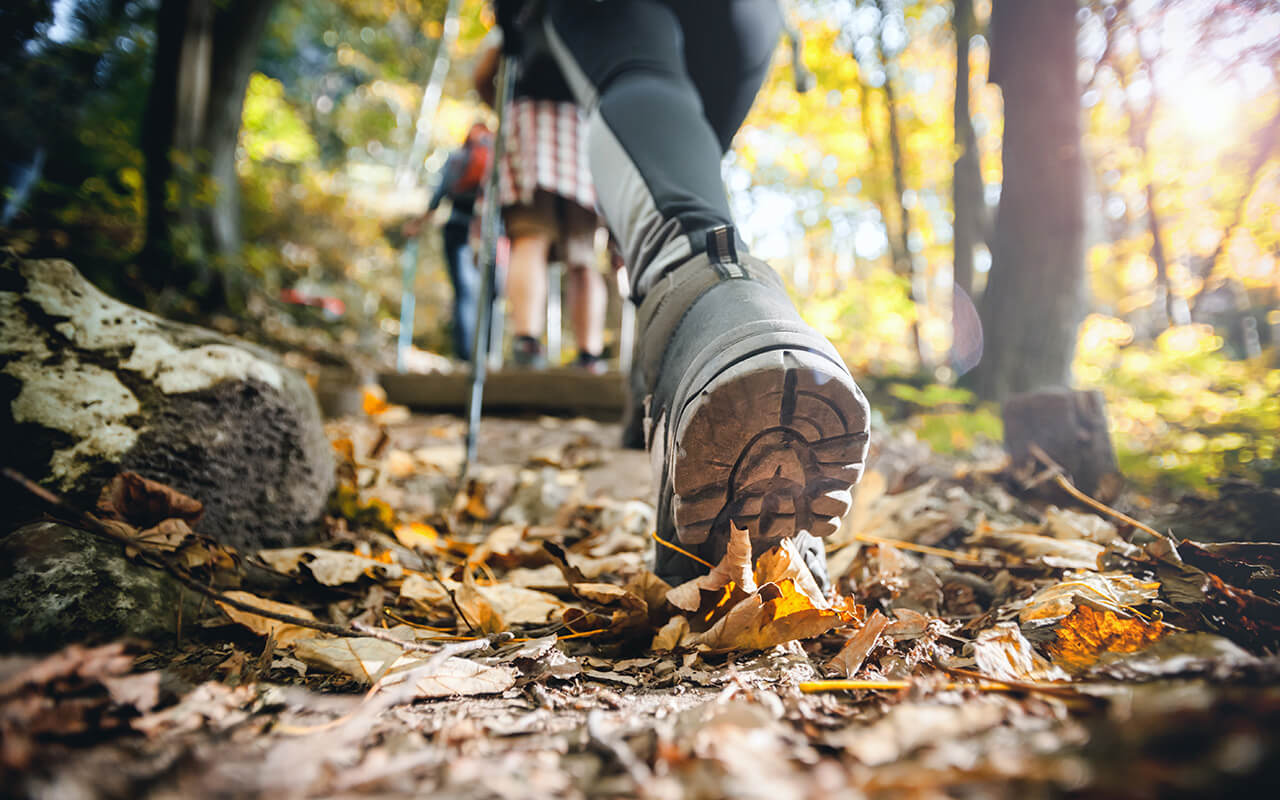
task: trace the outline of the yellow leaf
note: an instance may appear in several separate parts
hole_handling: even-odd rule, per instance
[[[439,532],[431,525],[421,522],[412,522],[399,524],[394,529],[394,535],[401,545],[411,549],[434,550],[439,542]]]

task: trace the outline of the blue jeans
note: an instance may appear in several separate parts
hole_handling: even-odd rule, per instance
[[[473,252],[468,242],[468,225],[446,224],[443,229],[443,240],[444,252],[454,293],[452,331],[455,356],[468,362],[472,355],[476,325],[477,301],[480,279]]]

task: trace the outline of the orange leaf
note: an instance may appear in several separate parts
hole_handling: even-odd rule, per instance
[[[385,390],[379,384],[366,384],[362,389],[362,407],[364,412],[368,415],[372,416],[386,411],[390,406],[387,402]]]
[[[1160,638],[1165,632],[1162,623],[1126,618],[1109,611],[1098,611],[1087,605],[1078,605],[1072,613],[1063,619],[1056,631],[1057,639],[1046,648],[1053,661],[1072,673],[1082,673],[1095,664],[1104,653],[1130,653],[1142,650]]]

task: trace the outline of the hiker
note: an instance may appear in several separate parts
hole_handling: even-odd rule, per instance
[[[607,293],[595,242],[600,223],[596,210],[596,197],[587,161],[584,117],[551,54],[545,51],[523,63],[504,122],[505,153],[499,168],[499,205],[510,246],[506,280],[506,293],[513,337],[513,362],[519,366],[544,367],[546,358],[541,338],[546,324],[547,265],[554,257],[567,265],[567,300],[577,353],[572,365],[598,374],[605,370],[602,354]],[[488,104],[493,105],[500,42],[494,42],[482,56],[475,74],[475,86]]]
[[[446,196],[450,201],[450,214],[442,229],[443,245],[449,276],[454,292],[452,332],[455,357],[465,361],[470,360],[473,348],[477,313],[476,298],[479,287],[479,273],[469,239],[469,233],[480,188],[492,158],[493,134],[483,123],[477,122],[470,129],[462,146],[450,154],[441,172],[441,176],[425,212],[405,223],[401,231],[408,238],[416,237]]]
[[[777,0],[611,0],[604,2],[549,0],[538,17],[521,21],[499,1],[499,22],[509,27],[504,46],[524,63],[538,47],[552,52],[587,117],[587,146],[600,209],[622,247],[638,309],[637,360],[646,411],[645,427],[657,491],[657,536],[673,547],[656,547],[655,572],[674,585],[708,569],[682,550],[714,565],[724,556],[732,526],[749,533],[755,556],[784,538],[792,538],[819,584],[829,585],[821,537],[834,533],[848,508],[867,453],[869,408],[832,344],[801,319],[774,270],[750,254],[735,230],[719,165],[762,83],[782,26]]]

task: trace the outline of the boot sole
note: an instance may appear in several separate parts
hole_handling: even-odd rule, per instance
[[[804,531],[820,538],[834,533],[851,505],[851,489],[861,476],[867,451],[869,409],[864,396],[842,365],[833,361],[825,340],[808,347],[791,335],[786,346],[753,352],[719,368],[704,386],[684,387],[682,409],[674,433],[674,463],[670,471],[671,509],[677,539],[685,545],[707,544],[699,549],[714,557],[732,524],[750,533],[755,553]]]

